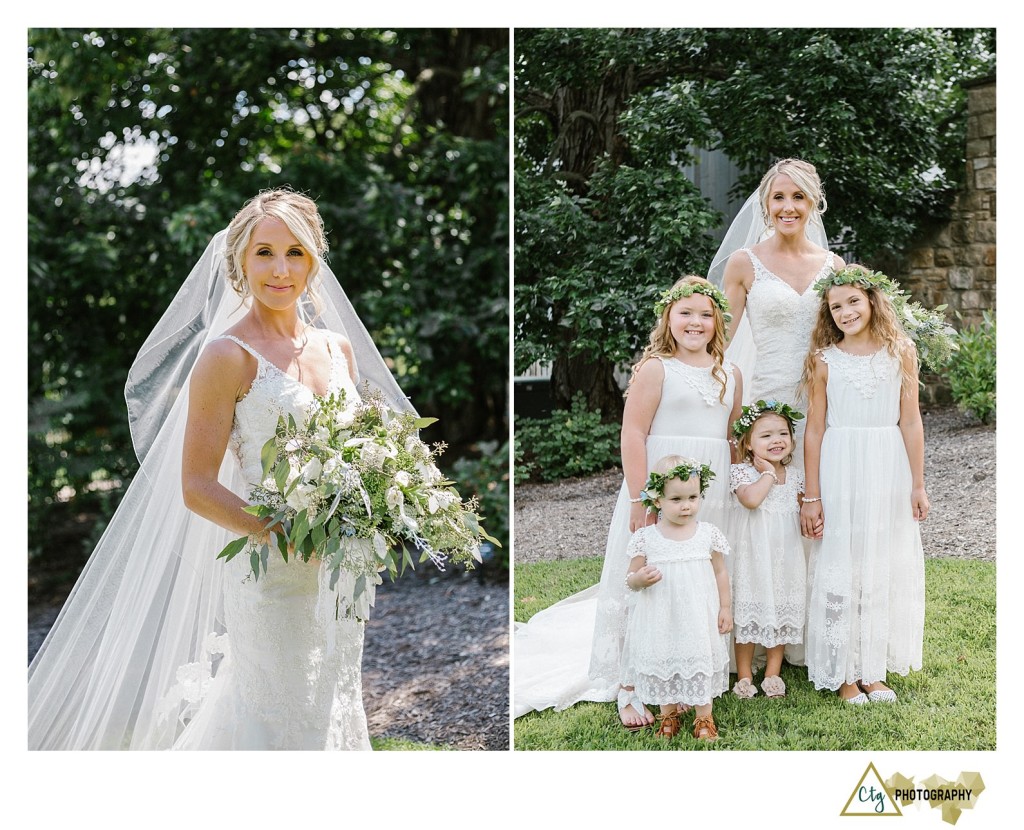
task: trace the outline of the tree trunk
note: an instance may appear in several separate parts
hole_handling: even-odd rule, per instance
[[[621,422],[623,407],[623,396],[614,376],[614,364],[600,356],[595,362],[585,355],[569,357],[563,355],[556,358],[553,364],[551,379],[551,391],[554,407],[568,410],[575,394],[583,392],[589,409],[601,412],[604,420],[608,422]]]

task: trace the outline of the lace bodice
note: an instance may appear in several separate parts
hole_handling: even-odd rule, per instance
[[[799,507],[796,494],[804,492],[803,475],[791,465],[786,468],[786,481],[781,484],[774,484],[766,497],[758,509],[773,513],[799,513]],[[745,462],[740,464],[732,464],[730,472],[730,491],[735,493],[739,487],[756,482],[762,475],[750,464]]]
[[[240,464],[245,480],[250,484],[259,484],[262,478],[261,450],[275,431],[280,416],[291,414],[299,424],[305,419],[307,411],[315,396],[311,390],[299,381],[291,377],[244,342],[230,334],[223,338],[233,341],[255,357],[258,364],[257,373],[247,394],[236,404],[229,445]],[[358,399],[358,392],[350,376],[346,359],[340,348],[328,342],[332,361],[328,386],[328,390],[337,394],[343,392],[353,400]]]
[[[716,526],[706,522],[698,522],[697,529],[692,538],[682,541],[671,540],[663,536],[657,525],[650,525],[636,532],[631,539],[629,549],[630,557],[644,556],[648,564],[663,564],[671,562],[682,562],[710,560],[712,551],[717,551],[727,556],[730,552],[729,545],[723,534]]]
[[[674,358],[662,358],[664,377],[660,402],[650,428],[650,436],[682,435],[686,437],[724,439],[728,433],[728,422],[733,403],[735,384],[732,364],[726,362],[722,365],[727,379],[724,400],[720,400],[721,384],[712,373],[712,367],[693,367]]]
[[[813,284],[828,271],[832,263],[832,254],[826,251],[821,268],[803,294],[799,294],[787,283],[768,269],[750,249],[743,249],[750,259],[754,270],[754,280],[747,294],[745,309],[757,351],[757,359],[753,377],[748,383],[745,397],[750,400],[773,398],[797,404],[796,392],[810,343],[810,337],[821,300],[813,288]]]
[[[902,375],[899,361],[884,348],[870,355],[853,355],[833,346],[819,352],[822,359],[828,364],[827,403],[826,427],[854,427],[861,428],[897,426],[899,421]]]

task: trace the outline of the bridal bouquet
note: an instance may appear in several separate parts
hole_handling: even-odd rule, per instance
[[[317,398],[305,423],[299,426],[291,415],[279,419],[275,435],[262,448],[263,482],[251,491],[248,512],[262,519],[267,526],[282,526],[284,533],[275,533],[278,549],[286,562],[291,552],[307,562],[314,557],[328,562],[333,590],[342,572],[355,576],[352,597],[345,597],[345,605],[352,608],[369,583],[376,586],[384,569],[393,577],[414,563],[408,547],[416,549],[420,563],[429,559],[442,570],[445,562],[480,562],[480,539],[497,542],[482,529],[475,499],[464,503],[452,482],[445,479],[434,462],[444,445],[432,450],[418,437],[418,430],[437,420],[391,410],[378,395],[369,395],[352,403],[343,394]],[[252,573],[257,579],[268,567],[270,545],[245,536],[229,543],[217,556],[228,561],[248,547]]]

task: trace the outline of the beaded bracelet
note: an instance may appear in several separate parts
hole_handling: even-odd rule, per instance
[[[625,584],[628,590],[636,592],[640,590],[640,589],[632,587],[629,582],[629,577],[635,573],[635,571],[631,572],[628,572],[625,578]]]
[[[779,484],[779,480],[777,476],[774,471],[770,470],[765,470],[760,473],[761,477],[766,475],[771,476],[775,484]]]
[[[821,497],[806,497],[805,495],[801,500],[805,503],[821,502]]]

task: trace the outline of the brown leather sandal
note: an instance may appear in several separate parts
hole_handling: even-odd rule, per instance
[[[675,737],[679,732],[681,728],[680,718],[681,712],[677,709],[667,714],[658,716],[660,723],[659,727],[655,734],[660,737],[669,738]]]
[[[695,739],[700,740],[715,741],[718,737],[718,732],[712,715],[710,715],[695,718],[693,728],[693,735]],[[701,735],[705,730],[707,734]]]

